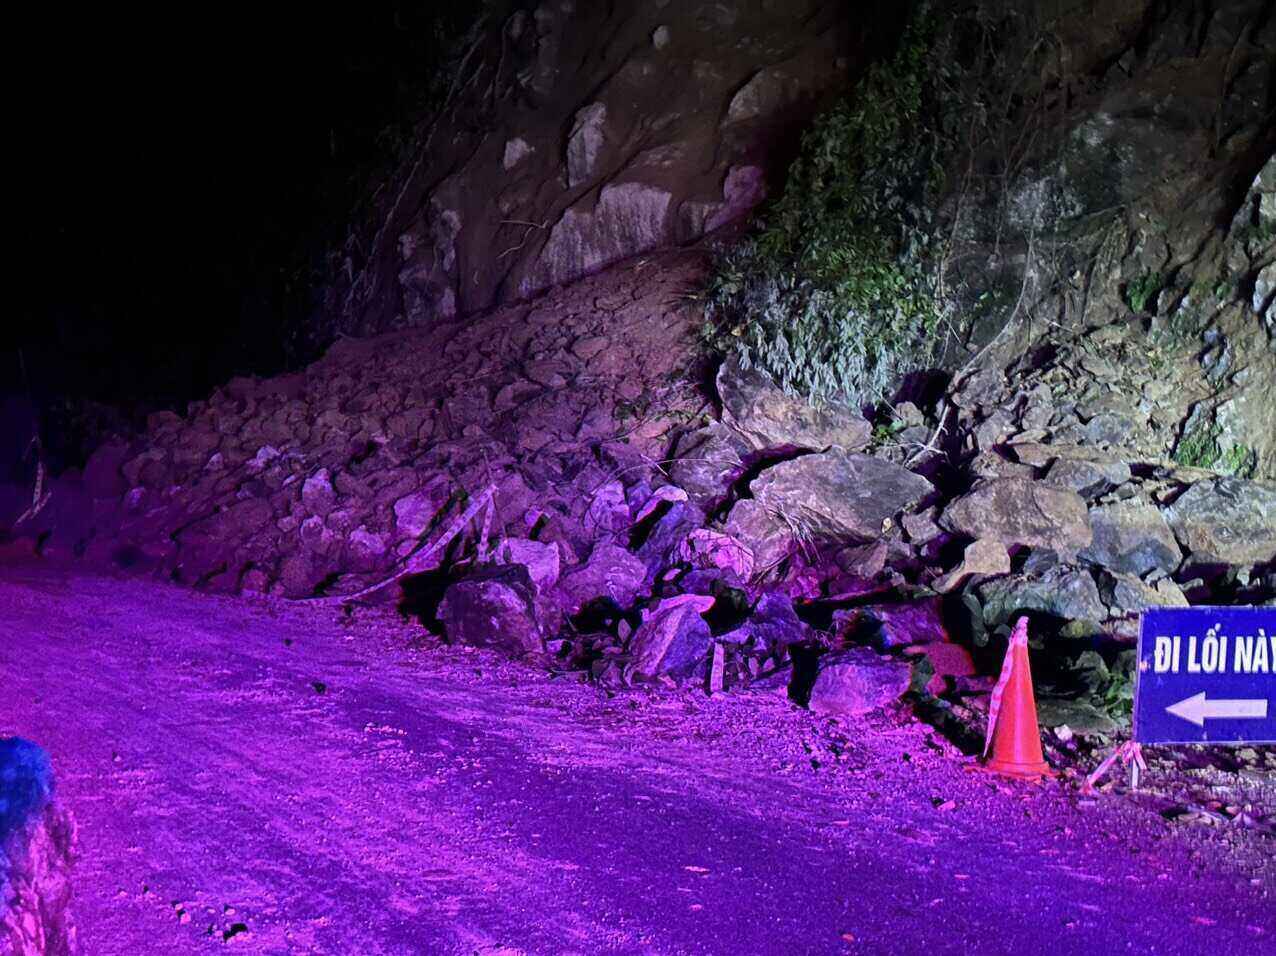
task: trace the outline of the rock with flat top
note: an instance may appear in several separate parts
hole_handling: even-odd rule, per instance
[[[881,656],[866,648],[854,648],[824,655],[819,659],[817,673],[807,704],[816,713],[858,716],[884,707],[899,700],[910,689],[911,667],[906,662]]]
[[[716,383],[723,406],[723,420],[737,432],[756,450],[783,448],[821,450],[834,445],[851,452],[865,447],[870,439],[871,425],[853,409],[835,406],[814,407],[804,399],[786,394],[763,372],[755,368],[745,369],[736,355],[725,360],[718,373]]]
[[[1085,502],[1076,492],[1023,478],[1003,478],[983,482],[948,506],[941,518],[941,524],[950,530],[975,539],[983,538],[998,541],[1007,547],[1024,546],[1050,549],[1064,557],[1072,557],[1092,543],[1093,535]]]
[[[898,513],[913,506],[934,489],[928,480],[902,467],[872,456],[833,449],[824,453],[807,455],[772,466],[750,484],[754,500],[770,513],[781,516],[802,534],[818,540],[827,539],[862,543],[875,540],[890,530]]]

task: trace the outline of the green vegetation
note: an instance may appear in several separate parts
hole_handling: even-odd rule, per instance
[[[1221,435],[1221,427],[1211,424],[1198,424],[1185,430],[1175,447],[1172,460],[1183,466],[1209,469],[1220,456],[1218,440]]]
[[[1216,422],[1191,424],[1184,432],[1176,446],[1172,457],[1175,462],[1183,466],[1207,469],[1244,478],[1252,477],[1257,463],[1255,452],[1244,444],[1235,444],[1224,449],[1221,444],[1222,428]]]
[[[1255,452],[1244,444],[1236,444],[1222,454],[1215,466],[1215,470],[1231,475],[1244,478],[1252,478],[1257,466],[1257,456]]]
[[[722,351],[737,351],[745,362],[765,370],[788,392],[807,396],[813,403],[838,402],[860,405],[883,399],[907,372],[929,365],[947,309],[937,273],[943,247],[932,212],[943,185],[942,163],[957,138],[955,97],[946,96],[957,68],[924,9],[910,24],[893,59],[872,67],[853,96],[820,117],[803,139],[800,155],[790,170],[784,197],[771,205],[759,233],[720,258],[706,293],[706,341]]]
[[[1127,284],[1125,292],[1126,303],[1135,314],[1143,314],[1149,303],[1153,301],[1165,284],[1165,278],[1160,272],[1146,272]]]

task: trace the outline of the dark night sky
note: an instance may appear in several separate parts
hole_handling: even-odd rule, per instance
[[[284,362],[283,323],[306,310],[305,286],[287,280],[339,235],[372,170],[385,167],[393,154],[378,133],[411,121],[438,65],[437,6],[407,1],[314,6],[263,13],[265,6],[168,7],[166,13],[106,4],[84,12],[62,7],[13,19],[5,32],[19,54],[9,86],[18,116],[9,125],[21,171],[13,180],[20,256],[11,278],[17,293],[1,349],[3,394],[23,390],[16,354],[20,346],[38,399],[70,395],[117,403],[183,404],[236,372],[277,370]]]

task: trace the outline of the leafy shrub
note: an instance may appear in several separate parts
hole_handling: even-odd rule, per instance
[[[1221,443],[1222,429],[1217,423],[1198,422],[1185,430],[1174,450],[1172,457],[1175,462],[1184,466],[1206,469],[1243,478],[1252,478],[1257,466],[1257,454],[1245,444],[1237,444],[1224,448]]]
[[[1146,272],[1128,283],[1126,289],[1126,301],[1132,311],[1137,314],[1143,314],[1149,304],[1161,290],[1165,282],[1164,276],[1156,272]]]
[[[803,139],[800,154],[790,170],[784,196],[770,206],[758,233],[720,257],[706,293],[706,340],[767,372],[787,391],[809,397],[814,403],[835,402],[862,405],[883,399],[907,372],[927,366],[933,359],[937,333],[947,311],[936,278],[940,243],[932,212],[943,183],[942,167],[948,143],[955,139],[955,111],[941,106],[954,61],[936,41],[932,20],[924,9],[910,24],[893,59],[872,66],[853,96],[819,117]]]

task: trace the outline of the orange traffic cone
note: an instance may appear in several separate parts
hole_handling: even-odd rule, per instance
[[[1050,774],[1042,749],[1028,655],[1027,636],[1028,618],[1021,617],[1014,628],[999,681],[993,693],[990,709],[988,732],[984,752],[986,769],[1000,774],[1027,779],[1036,779]]]

